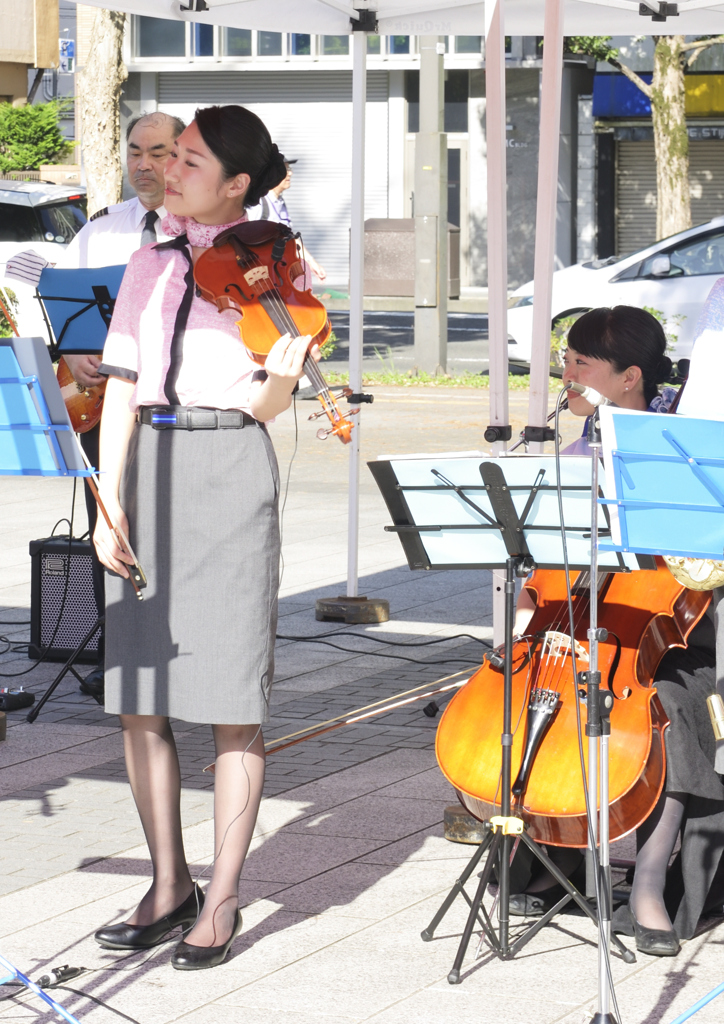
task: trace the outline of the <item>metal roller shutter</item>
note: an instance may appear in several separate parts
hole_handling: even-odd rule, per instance
[[[616,204],[616,223],[617,253],[621,255],[635,251],[655,242],[656,229],[656,166],[653,140],[638,141],[620,140],[617,145]],[[690,179],[692,224],[697,225],[724,214],[724,140],[691,140],[690,145]]]
[[[159,74],[159,108],[190,121],[198,105],[242,103],[262,118],[282,152],[290,158],[297,158],[292,186],[285,197],[295,228],[301,231],[308,249],[326,269],[330,286],[348,287],[352,126],[352,75],[346,71],[270,72],[215,72],[171,72]],[[365,187],[366,194],[365,217],[388,217],[388,73],[371,71],[368,75]]]

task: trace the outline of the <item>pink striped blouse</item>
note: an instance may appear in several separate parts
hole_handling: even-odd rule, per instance
[[[172,343],[178,310],[187,291],[188,262],[181,248],[163,248],[172,242],[145,246],[132,255],[122,281],[104,350],[101,372],[133,381],[135,385],[129,404],[133,412],[141,405],[168,405],[164,387],[171,360]],[[249,356],[241,340],[236,322],[239,315],[231,311],[219,312],[213,304],[197,296],[194,289],[186,329],[182,340],[181,363],[176,384],[176,392],[181,405],[250,411],[250,398],[254,375],[260,368]],[[175,236],[186,233],[191,244],[210,247],[216,235],[232,225],[202,226],[195,221],[169,215],[163,222],[164,233]]]

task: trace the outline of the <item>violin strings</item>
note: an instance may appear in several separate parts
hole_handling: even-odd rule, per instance
[[[334,421],[342,420],[342,416],[330,392],[327,384],[313,357],[308,352],[305,357],[304,366],[306,374],[317,391],[325,400],[324,406],[326,414]],[[291,337],[299,336],[299,329],[295,322],[275,285],[270,283],[264,294],[267,296],[277,315]],[[244,257],[244,266],[262,266],[261,260],[254,254],[250,258]]]

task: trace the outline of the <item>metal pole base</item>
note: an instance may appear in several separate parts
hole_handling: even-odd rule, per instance
[[[319,621],[342,621],[348,624],[373,623],[389,621],[389,603],[386,599],[376,598],[341,596],[336,598],[318,599],[315,604],[315,618]]]
[[[609,1013],[596,1012],[591,1021],[591,1024],[617,1024],[617,1021],[613,1014]]]

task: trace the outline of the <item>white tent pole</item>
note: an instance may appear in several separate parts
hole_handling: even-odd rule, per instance
[[[509,423],[508,386],[507,302],[507,210],[505,45],[502,0],[489,0],[485,7],[486,23],[485,64],[486,98],[487,228],[489,364],[490,378],[490,425],[506,427]],[[497,453],[505,450],[504,439],[493,443],[493,450]]]
[[[487,175],[487,246],[489,357],[489,421],[491,427],[509,428],[507,319],[507,197],[505,48],[503,0],[488,0],[485,6],[486,153]],[[493,644],[503,644],[505,615],[504,572],[493,570]],[[497,456],[505,451],[508,431],[497,432],[493,430],[485,435],[499,438],[491,443],[493,451]]]
[[[367,37],[364,31],[352,32],[353,64],[352,170],[351,191],[350,281],[349,335],[349,385],[353,393],[362,393],[362,383],[364,272],[364,187]],[[358,597],[359,555],[359,490],[361,414],[354,417],[355,424],[349,449],[348,536],[347,597]]]
[[[540,135],[534,270],[534,296],[529,410],[528,422],[531,426],[542,427],[546,425],[549,398],[548,387],[550,356],[550,328],[552,313],[552,280],[554,269],[555,247],[563,57],[563,0],[545,0],[544,42],[540,113]],[[542,444],[534,442],[528,447],[531,452],[542,452]]]

